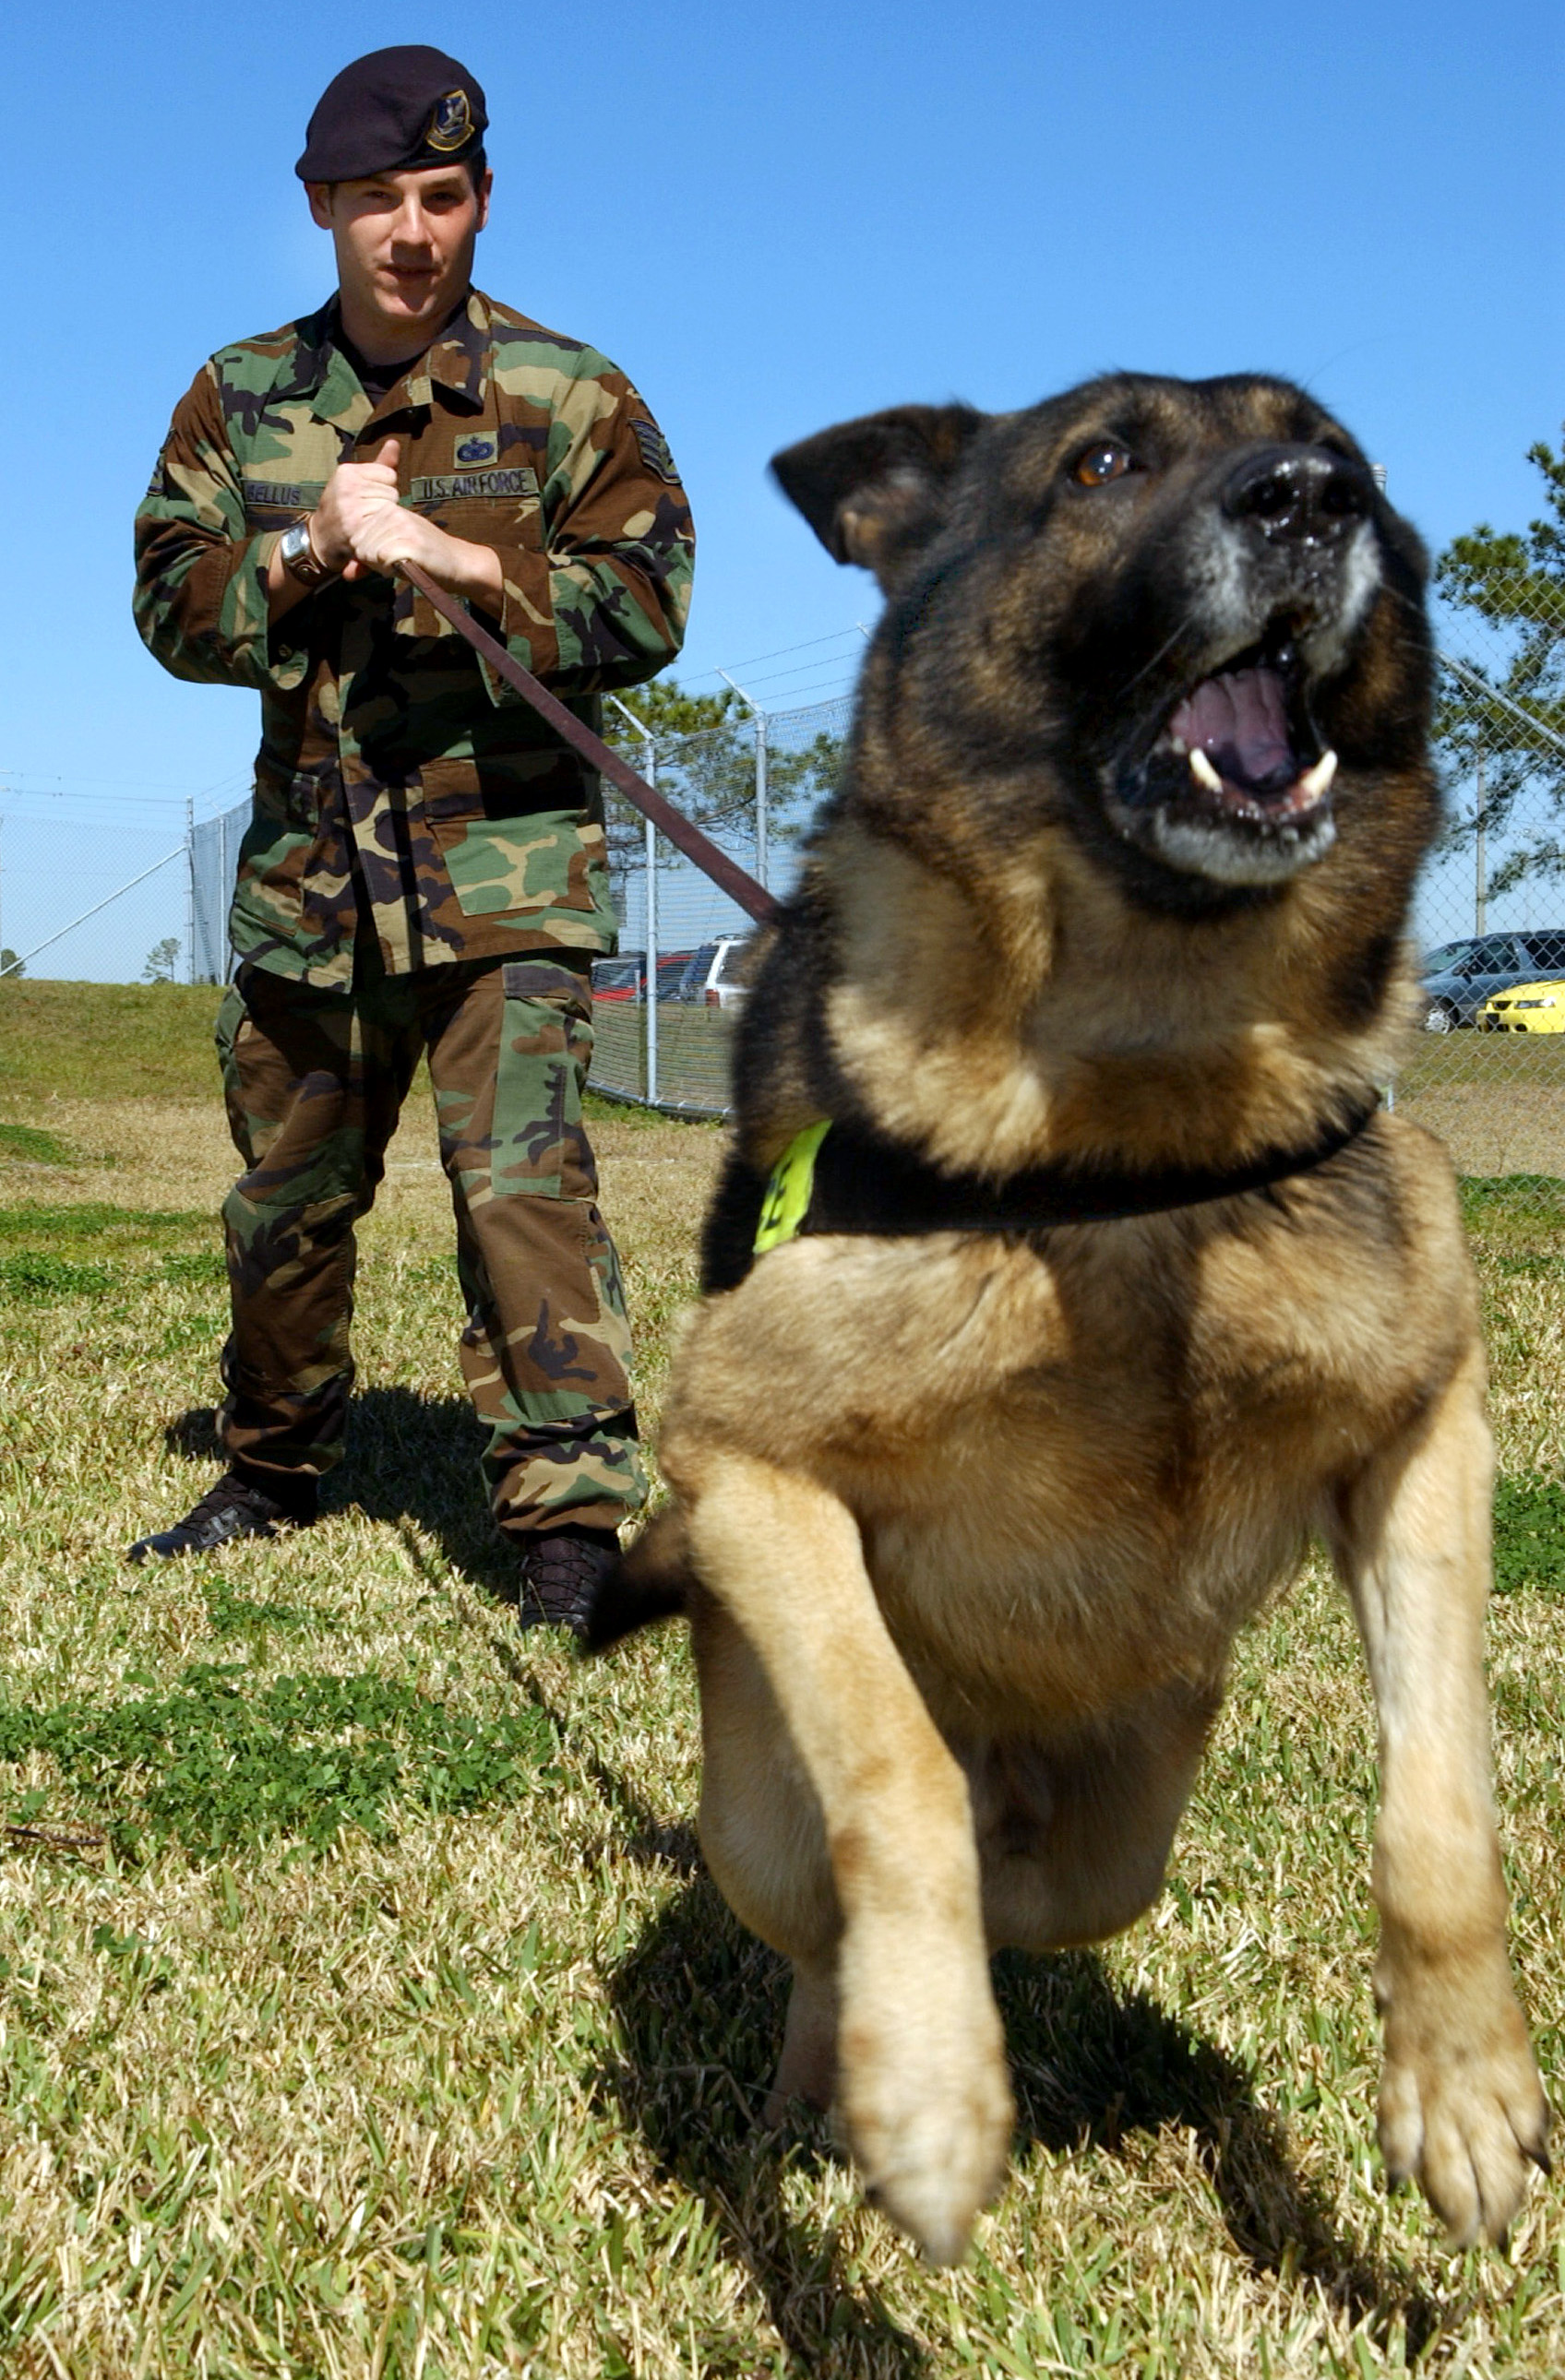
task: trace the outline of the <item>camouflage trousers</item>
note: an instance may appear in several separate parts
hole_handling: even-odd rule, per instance
[[[469,1316],[458,1344],[468,1391],[488,1435],[483,1463],[497,1521],[515,1533],[571,1522],[612,1528],[644,1500],[630,1373],[630,1339],[618,1258],[595,1205],[596,1172],[580,1106],[593,1044],[588,953],[569,951],[511,961],[456,963],[395,979],[361,964],[351,993],[318,990],[257,968],[244,969],[221,1007],[216,1034],[231,1131],[246,1169],[223,1207],[233,1320],[223,1360],[225,1453],[253,1474],[322,1475],[340,1460],[353,1367],[349,1348],[357,1220],[370,1208],[419,1055],[428,1053],[441,1152],[455,1208],[458,1275]]]

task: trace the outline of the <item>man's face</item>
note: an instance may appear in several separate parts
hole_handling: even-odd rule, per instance
[[[491,177],[487,170],[476,193],[465,164],[391,172],[358,180],[307,186],[312,218],[333,235],[345,325],[350,337],[368,353],[376,345],[405,352],[418,333],[435,331],[457,304],[471,277],[475,237],[486,221]]]

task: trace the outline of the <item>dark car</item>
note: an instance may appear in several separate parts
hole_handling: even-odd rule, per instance
[[[594,1001],[640,1002],[644,992],[645,957],[642,952],[622,953],[616,957],[593,960],[591,971],[592,989]]]
[[[594,1000],[644,1002],[646,982],[646,961],[644,953],[636,952],[593,961],[592,982]],[[681,984],[695,954],[687,948],[658,954],[656,968],[657,999],[660,1004],[679,998]]]
[[[659,954],[656,971],[656,996],[659,1003],[672,1002],[680,998],[683,984],[694,954],[690,949]]]
[[[1492,995],[1525,982],[1565,975],[1565,929],[1528,929],[1493,934],[1440,946],[1426,955],[1421,977],[1426,1005],[1424,1022],[1427,1031],[1440,1033],[1474,1026],[1476,1009]]]

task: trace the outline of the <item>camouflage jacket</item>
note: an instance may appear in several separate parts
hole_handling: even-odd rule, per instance
[[[456,959],[517,954],[553,944],[613,949],[600,781],[405,583],[378,577],[319,589],[269,629],[265,577],[277,534],[315,503],[338,462],[371,458],[386,434],[399,437],[402,501],[500,555],[506,591],[495,634],[593,726],[597,690],[648,679],[680,649],[694,551],[689,508],[665,441],[636,390],[599,352],[556,335],[477,293],[435,343],[373,407],[338,346],[336,301],[273,334],[242,342],[210,359],[179,406],[137,523],[136,621],[150,650],[177,676],[259,688],[263,708],[252,822],[242,845],[230,929],[237,952],[255,965],[326,987],[349,983],[359,919],[373,925],[389,974]]]

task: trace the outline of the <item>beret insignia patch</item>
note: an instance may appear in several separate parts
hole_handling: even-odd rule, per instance
[[[441,96],[433,109],[425,137],[429,147],[443,154],[455,152],[466,144],[473,128],[467,91],[459,88]]]
[[[657,425],[648,419],[633,419],[631,424],[643,464],[647,469],[670,484],[678,484],[678,471],[666,442]]]

